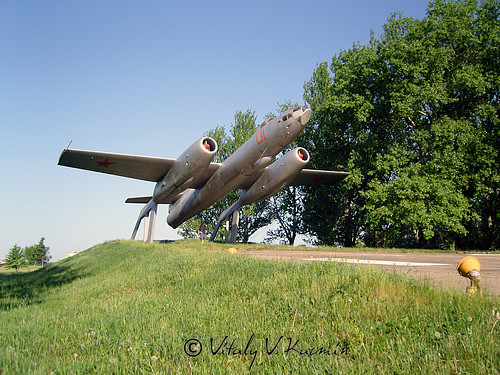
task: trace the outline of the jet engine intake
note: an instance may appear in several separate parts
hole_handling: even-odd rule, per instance
[[[159,203],[189,188],[196,179],[196,177],[204,171],[212,161],[217,151],[218,147],[216,141],[209,137],[202,137],[194,143],[179,156],[163,179],[157,183],[153,195],[154,201]]]
[[[290,151],[266,168],[262,174],[252,186],[248,189],[243,191],[239,199],[240,206],[246,205],[257,201],[265,199],[275,194],[296,177],[309,161],[309,153],[303,148],[299,147]]]

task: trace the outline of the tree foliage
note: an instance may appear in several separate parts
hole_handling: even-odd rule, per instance
[[[426,18],[419,20],[395,14],[389,18],[379,39],[372,35],[369,45],[356,45],[334,57],[331,64],[320,63],[305,87],[305,98],[313,110],[313,117],[301,140],[314,156],[310,163],[317,168],[346,170],[352,173],[343,183],[331,188],[306,189],[304,224],[323,243],[351,246],[359,242],[376,246],[431,247],[496,248],[500,240],[498,207],[500,203],[499,184],[499,126],[500,4],[498,0],[485,0],[479,5],[475,0],[437,1],[430,1]]]
[[[272,218],[277,221],[277,226],[268,230],[265,240],[266,242],[270,242],[274,240],[279,240],[281,244],[285,244],[293,246],[297,235],[303,233],[302,214],[304,208],[303,203],[303,195],[301,187],[295,186],[286,186],[279,192],[270,198],[269,203],[270,203],[269,207],[271,211]]]
[[[38,243],[31,246],[28,246],[23,249],[16,244],[9,251],[5,259],[5,266],[8,268],[13,268],[17,269],[29,265],[44,265],[44,263],[49,261],[51,257],[48,253],[50,248],[44,244],[45,239],[43,236]]]
[[[40,243],[24,248],[24,254],[27,262],[32,265],[35,264],[42,265],[46,262],[50,260],[51,256],[48,253],[50,248],[44,244],[45,239],[46,238],[42,237],[39,242]]]
[[[20,268],[25,267],[27,266],[25,257],[23,249],[17,245],[14,245],[9,251],[5,259],[4,267],[9,268],[13,268],[17,271]]]

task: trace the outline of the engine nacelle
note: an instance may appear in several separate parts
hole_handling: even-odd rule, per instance
[[[251,187],[247,190],[243,191],[239,199],[241,206],[265,199],[275,194],[296,177],[309,161],[309,153],[303,148],[299,147],[292,150],[287,153],[268,167]]]
[[[158,203],[189,188],[196,177],[206,169],[213,159],[217,151],[217,144],[214,139],[207,137],[203,137],[195,142],[178,157],[162,181],[157,182],[153,195],[153,199]]]
[[[169,206],[169,214],[167,220],[168,225],[175,229],[184,221],[187,220],[184,218],[193,216],[192,211],[193,211],[191,206],[193,195],[195,195],[196,189],[188,189],[183,192],[179,199]]]

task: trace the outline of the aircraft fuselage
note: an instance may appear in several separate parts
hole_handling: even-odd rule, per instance
[[[248,140],[223,162],[217,170],[202,188],[196,189],[187,189],[182,195],[180,199],[170,206],[170,211],[167,221],[171,227],[176,228],[182,223],[207,208],[255,174],[255,172],[268,166],[271,162],[273,157],[279,153],[295,139],[305,127],[311,116],[311,110],[306,107],[296,107],[261,125],[249,140]]]

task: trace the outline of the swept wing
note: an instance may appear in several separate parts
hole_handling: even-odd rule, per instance
[[[59,160],[58,165],[76,168],[103,173],[121,176],[136,179],[154,182],[160,181],[168,172],[176,160],[176,159],[134,155],[82,150],[70,149],[65,149],[61,154]],[[204,182],[216,171],[220,164],[212,162],[206,172],[207,177]]]

